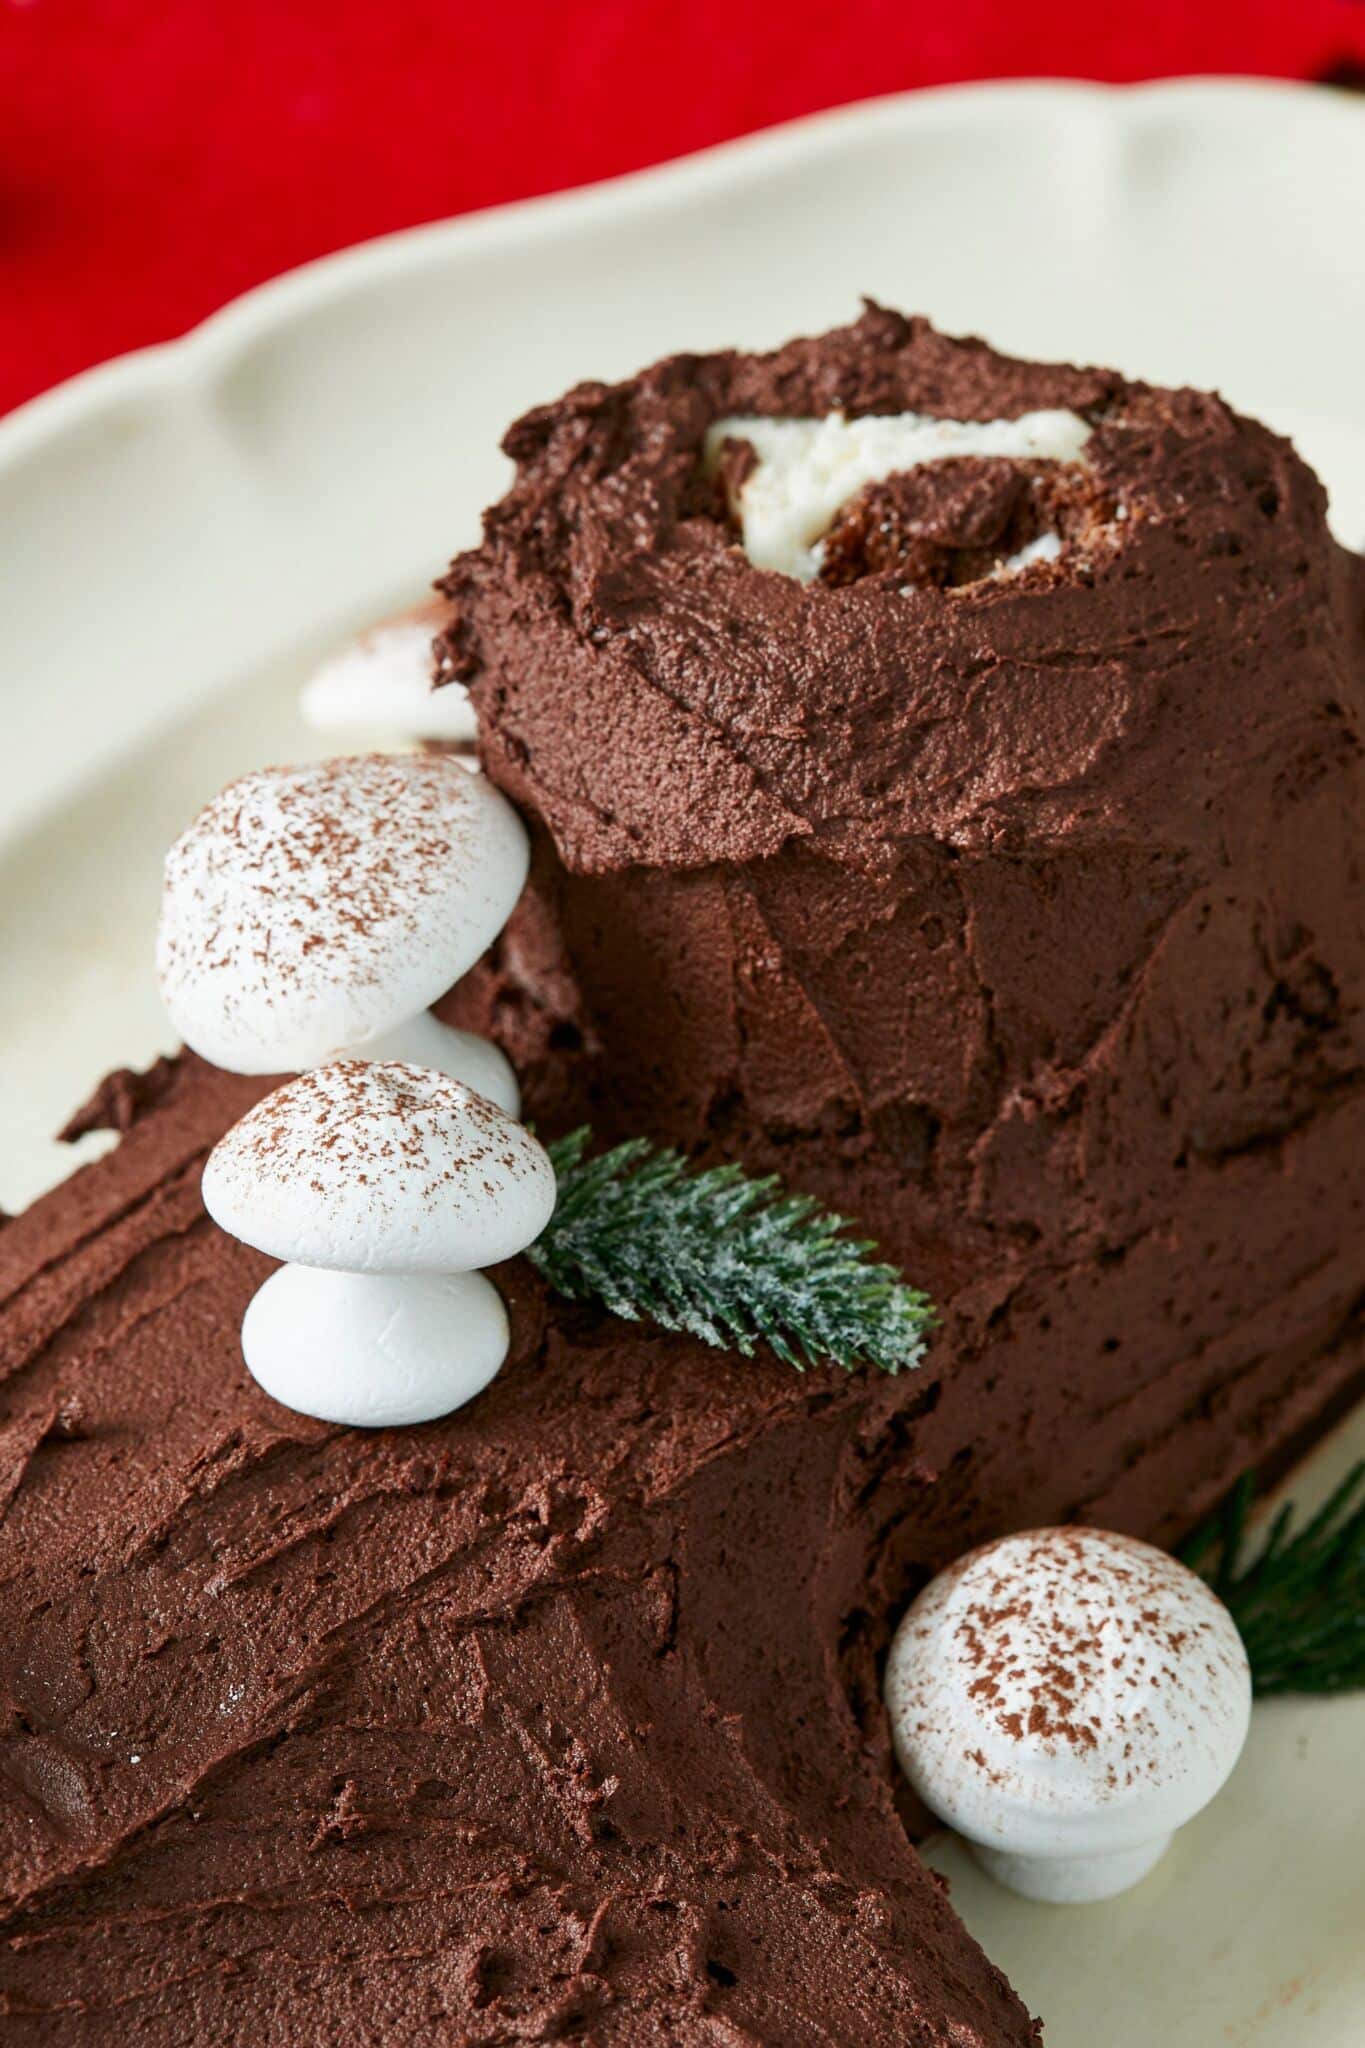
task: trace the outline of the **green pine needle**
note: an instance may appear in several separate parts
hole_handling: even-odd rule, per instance
[[[1204,1574],[1230,1610],[1246,1646],[1257,1697],[1295,1693],[1331,1694],[1365,1686],[1365,1462],[1349,1473],[1319,1512],[1296,1531],[1293,1505],[1280,1507],[1257,1554],[1244,1564],[1248,1517],[1254,1493],[1254,1475],[1245,1474],[1221,1509],[1186,1542],[1179,1554],[1192,1566],[1216,1553],[1216,1564]]]
[[[597,1299],[618,1316],[690,1333],[710,1344],[752,1355],[760,1340],[797,1370],[816,1363],[873,1364],[893,1373],[919,1364],[934,1314],[926,1296],[908,1286],[891,1267],[871,1262],[872,1243],[844,1235],[848,1224],[808,1196],[785,1194],[777,1176],[751,1177],[735,1163],[698,1171],[678,1152],[635,1139],[593,1158],[585,1157],[591,1133],[583,1128],[547,1147],[560,1185],[554,1216],[528,1255],[553,1287],[571,1299]]]

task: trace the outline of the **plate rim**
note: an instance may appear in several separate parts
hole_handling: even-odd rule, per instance
[[[1127,83],[1048,78],[977,81],[891,93],[794,118],[662,163],[579,186],[421,223],[350,244],[286,270],[236,295],[178,336],[116,355],[71,376],[0,417],[0,477],[67,433],[79,433],[103,412],[189,390],[200,396],[266,336],[349,295],[492,244],[519,246],[658,204],[704,194],[779,171],[791,160],[833,151],[861,131],[888,133],[995,116],[1002,110],[1038,119],[1078,112],[1127,132],[1177,111],[1192,119],[1266,118],[1330,120],[1365,131],[1358,102],[1319,83],[1211,74]]]

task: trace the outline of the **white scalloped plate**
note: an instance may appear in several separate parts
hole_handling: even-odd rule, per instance
[[[0,964],[0,1200],[13,1208],[71,1166],[49,1135],[106,1065],[146,1061],[166,1040],[149,975],[160,852],[202,801],[243,767],[316,750],[295,719],[292,696],[310,658],[341,634],[411,596],[466,541],[505,475],[497,435],[515,413],[583,376],[613,376],[674,348],[767,343],[847,317],[864,291],[1024,352],[1106,362],[1159,381],[1211,385],[1295,436],[1328,481],[1341,536],[1365,544],[1365,102],[1291,87],[1195,81],[1134,91],[1026,83],[908,96],[817,118],[644,176],[379,241],[303,270],[243,299],[184,340],[94,371],[0,423]],[[1066,1911],[1015,1902],[981,1880],[951,1842],[934,1850],[969,1924],[1048,2023],[1050,2048],[1356,2048],[1365,2035],[1363,1703],[1261,1708],[1235,1783],[1139,1891],[1109,1905]],[[1354,1424],[1298,1480],[1320,1488],[1365,1434]]]

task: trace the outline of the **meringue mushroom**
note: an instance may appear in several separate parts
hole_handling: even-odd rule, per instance
[[[967,1839],[984,1868],[1002,1883],[1033,1899],[1074,1903],[1107,1897],[1137,1883],[1159,1861],[1175,1831],[1213,1799],[1234,1767],[1248,1730],[1252,1690],[1247,1657],[1231,1615],[1201,1578],[1166,1553],[1128,1537],[1092,1528],[1061,1527],[1008,1536],[969,1554],[935,1578],[910,1607],[895,1634],[886,1671],[885,1696],[897,1759],[923,1804]]]
[[[509,1258],[539,1237],[555,1206],[556,1183],[550,1159],[532,1135],[486,1099],[443,1074],[395,1063],[347,1061],[308,1071],[263,1099],[217,1144],[204,1169],[202,1192],[207,1211],[230,1235],[287,1262],[258,1290],[242,1322],[243,1357],[257,1382],[286,1405],[323,1419],[364,1426],[419,1422],[458,1408],[492,1378],[507,1352],[507,1322],[497,1291],[474,1268]]]
[[[514,1075],[499,1048],[429,1017],[427,1007],[473,965],[504,925],[523,888],[530,856],[525,830],[512,807],[486,779],[443,756],[369,754],[246,775],[211,802],[167,855],[156,967],[165,1008],[189,1047],[217,1066],[246,1074],[308,1068],[345,1054],[407,1060],[441,1069],[515,1114],[520,1104]]]
[[[449,616],[449,604],[437,599],[374,625],[326,659],[306,683],[300,695],[300,710],[307,725],[325,734],[361,730],[389,733],[399,739],[439,741],[469,748],[478,734],[476,716],[466,688],[456,681],[433,688],[432,641]]]

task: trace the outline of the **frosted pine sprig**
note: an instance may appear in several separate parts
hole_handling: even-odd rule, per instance
[[[753,1177],[733,1163],[698,1171],[679,1153],[637,1138],[589,1159],[590,1132],[583,1128],[548,1146],[559,1185],[555,1215],[528,1255],[557,1292],[574,1299],[596,1299],[619,1316],[689,1333],[708,1343],[751,1355],[761,1341],[798,1370],[809,1364],[874,1365],[893,1373],[919,1364],[934,1316],[930,1301],[887,1265],[872,1261],[873,1243],[847,1234],[850,1225],[808,1196],[785,1193],[777,1176]]]

